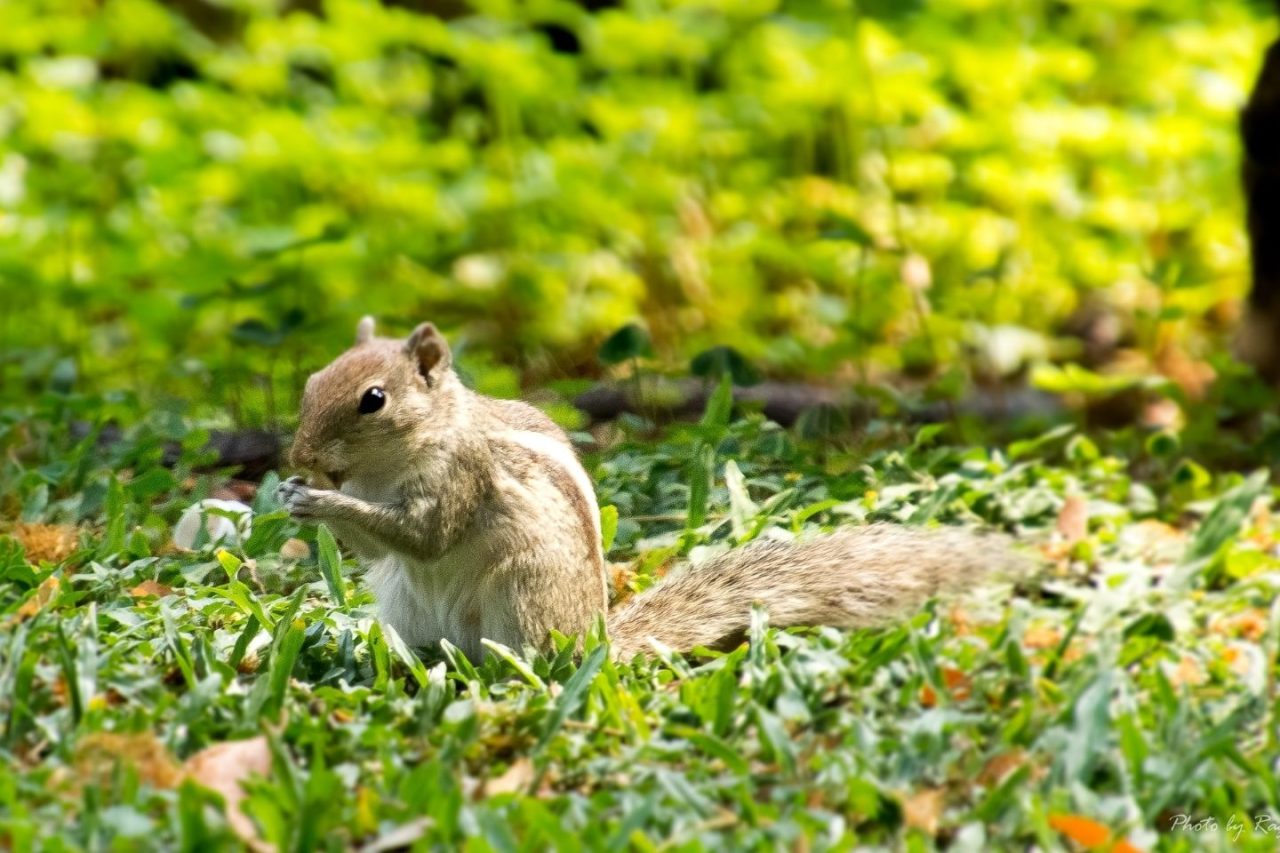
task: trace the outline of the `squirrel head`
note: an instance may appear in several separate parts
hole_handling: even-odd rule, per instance
[[[373,317],[365,317],[358,323],[355,344],[326,367],[310,376],[303,396],[299,426],[290,454],[292,465],[327,477],[336,488],[350,475],[405,467],[407,454],[430,442],[433,436],[446,436],[455,410],[452,391],[457,384],[448,345],[433,323],[421,323],[406,340],[375,337]]]

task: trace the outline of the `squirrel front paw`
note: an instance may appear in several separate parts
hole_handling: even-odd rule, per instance
[[[301,477],[295,476],[281,482],[277,488],[276,495],[279,501],[292,517],[299,519],[312,519],[318,517],[321,501],[326,492],[308,486]]]

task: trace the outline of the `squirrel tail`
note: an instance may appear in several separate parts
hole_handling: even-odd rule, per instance
[[[779,627],[824,625],[849,629],[881,625],[918,607],[935,594],[970,587],[984,578],[1009,572],[1022,563],[1001,537],[954,528],[922,529],[889,524],[877,524],[858,528],[848,528],[810,540],[793,543],[764,540],[728,552],[680,574],[631,599],[609,615],[607,625],[615,656],[625,660],[652,647],[653,640],[679,653],[701,646],[723,649],[741,643],[749,626],[753,603],[766,607],[772,625]]]

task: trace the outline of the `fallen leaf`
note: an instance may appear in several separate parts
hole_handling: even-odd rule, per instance
[[[1243,676],[1248,674],[1252,665],[1249,655],[1245,653],[1245,646],[1238,642],[1226,647],[1222,652],[1222,659],[1236,675]]]
[[[964,608],[957,605],[951,608],[949,615],[954,631],[957,636],[966,636],[972,634],[973,630],[973,624]]]
[[[162,598],[167,596],[173,594],[174,590],[170,587],[152,580],[146,580],[129,590],[131,596],[135,598],[150,597]]]
[[[211,498],[236,501],[247,503],[254,501],[258,490],[258,484],[250,481],[233,479],[212,493]]]
[[[305,541],[295,538],[290,538],[284,542],[280,549],[280,556],[285,559],[292,560],[303,560],[310,556],[310,546]]]
[[[1210,625],[1210,630],[1215,633],[1230,636],[1237,636],[1255,642],[1259,641],[1265,634],[1267,630],[1267,613],[1259,608],[1251,608],[1235,614],[1214,619]]]
[[[499,794],[516,793],[526,790],[533,780],[535,774],[532,762],[526,757],[521,757],[516,759],[502,775],[486,780],[481,787],[480,791],[481,797],[491,797]]]
[[[1181,388],[1184,393],[1193,401],[1202,399],[1207,389],[1216,377],[1216,371],[1206,362],[1192,358],[1187,352],[1180,347],[1172,344],[1166,344],[1157,352],[1155,360],[1157,369]]]
[[[1088,848],[1098,847],[1106,843],[1110,837],[1110,830],[1104,825],[1083,816],[1071,814],[1050,814],[1049,820],[1050,825],[1060,833],[1074,841]]]
[[[1164,522],[1152,519],[1146,519],[1133,524],[1126,525],[1120,533],[1120,540],[1128,546],[1150,555],[1158,556],[1166,551],[1176,552],[1179,557],[1188,537],[1186,533]]]
[[[1268,550],[1274,546],[1275,542],[1270,506],[1271,502],[1270,495],[1258,495],[1251,506],[1249,515],[1251,531],[1250,538],[1258,547],[1264,550]]]
[[[945,806],[945,793],[944,789],[930,788],[915,792],[903,802],[903,813],[904,821],[907,826],[919,829],[932,837],[937,835],[939,821]]]
[[[1025,648],[1037,650],[1055,648],[1060,644],[1063,638],[1063,634],[1058,628],[1050,626],[1039,626],[1030,628],[1024,633],[1023,644]]]
[[[967,700],[971,695],[971,681],[967,675],[960,670],[948,667],[941,670],[943,681],[953,699],[960,701]]]
[[[1139,418],[1141,426],[1149,430],[1166,430],[1177,431],[1185,425],[1181,407],[1173,400],[1166,398],[1162,398],[1148,402],[1144,407]]]
[[[994,787],[1023,765],[1026,760],[1025,752],[1020,749],[1016,749],[994,756],[988,760],[978,775],[978,782],[987,787]]]
[[[59,579],[51,575],[40,584],[35,593],[23,603],[9,620],[8,625],[14,625],[33,617],[46,607],[57,595],[60,585]]]
[[[1203,668],[1197,660],[1189,655],[1184,655],[1176,666],[1168,675],[1169,680],[1175,687],[1182,686],[1197,686],[1203,684],[1206,678]]]
[[[262,841],[254,823],[239,807],[246,795],[242,784],[252,774],[269,775],[271,768],[271,755],[268,743],[264,735],[248,739],[225,742],[213,745],[191,756],[185,764],[185,773],[188,778],[223,796],[228,823],[239,838],[256,851],[275,850],[274,846]]]
[[[636,577],[635,567],[627,563],[609,563],[609,569],[611,574],[612,584],[615,596],[614,607],[631,596],[630,582]]]
[[[78,543],[79,531],[75,526],[32,523],[18,523],[9,534],[22,545],[28,561],[34,564],[42,562],[60,563],[74,552]]]
[[[1067,497],[1057,517],[1056,528],[1058,532],[1068,543],[1073,544],[1082,540],[1088,535],[1088,505],[1086,499],[1076,494]]]
[[[971,682],[967,675],[955,668],[945,667],[941,670],[942,681],[948,695],[953,699],[959,701],[967,700],[971,695]],[[937,705],[937,693],[931,685],[926,684],[921,687],[919,694],[919,701],[924,707],[931,708]]]
[[[120,766],[130,767],[136,772],[138,779],[158,788],[172,788],[182,779],[181,769],[166,747],[151,732],[131,733],[97,732],[82,736],[76,744],[74,755],[76,785],[108,786]]]

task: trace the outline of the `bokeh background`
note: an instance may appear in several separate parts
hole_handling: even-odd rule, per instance
[[[1089,394],[1171,380],[1170,396],[1184,408],[1231,365],[1225,346],[1248,284],[1236,118],[1276,27],[1267,7],[1238,0],[798,0],[701,0],[636,3],[210,0],[25,0],[0,5],[0,396],[12,400],[46,387],[112,394],[122,417],[160,405],[213,425],[272,426],[289,421],[303,377],[348,342],[358,316],[372,312],[391,333],[431,318],[453,337],[471,382],[494,394],[581,390],[582,382],[635,369],[680,373],[705,349],[729,344],[764,376],[850,387],[886,384],[961,401],[980,387],[1022,385]],[[599,360],[600,344],[629,323],[648,330],[644,359],[610,367]]]

